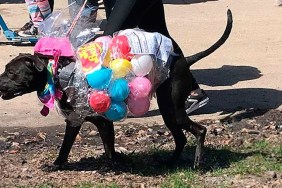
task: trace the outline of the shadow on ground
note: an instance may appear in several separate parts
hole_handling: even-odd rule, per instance
[[[219,86],[231,86],[241,81],[245,81],[257,79],[261,77],[262,75],[260,71],[256,67],[246,66],[238,66],[224,65],[224,66],[214,69],[203,69],[193,70],[191,71],[194,76],[199,84],[202,84],[207,85],[212,87]]]
[[[242,110],[246,110],[246,111],[254,109],[261,109],[263,113],[265,113],[272,109],[277,109],[282,103],[282,91],[272,89],[260,88],[250,88],[246,89],[242,89],[220,90],[205,90],[210,99],[209,103],[205,106],[193,112],[191,115],[210,114],[221,112],[219,113],[222,115],[230,113],[235,113]],[[159,110],[151,110],[143,117],[149,117],[161,115],[160,114]],[[252,118],[252,116],[248,116],[248,118]]]
[[[109,172],[122,173],[126,173],[137,174],[143,176],[154,176],[163,175],[175,172],[175,170],[180,171],[182,170],[193,169],[193,164],[195,148],[189,146],[185,148],[184,152],[186,155],[181,159],[173,166],[167,166],[160,160],[164,159],[168,159],[171,154],[171,151],[156,151],[150,154],[146,153],[139,153],[128,155],[124,155],[119,162],[112,162],[108,160],[103,156],[97,158],[91,157],[87,158],[83,158],[77,162],[67,164],[58,170],[75,171],[97,171],[102,174],[105,174]],[[222,169],[229,168],[232,163],[241,161],[250,156],[258,154],[255,152],[244,153],[234,152],[227,149],[220,149],[206,148],[205,152],[206,156],[205,164],[203,164],[204,168],[200,169],[202,173],[210,172],[216,169]],[[49,169],[45,167],[47,166],[42,166],[43,170]]]
[[[59,168],[54,169],[52,165],[44,164],[41,168],[45,171],[63,170],[72,171],[97,171],[101,174],[111,172],[121,173],[126,172],[146,176],[164,175],[176,170],[178,171],[182,169],[192,169],[194,158],[195,148],[193,140],[191,140],[192,142],[187,145],[182,153],[181,157],[174,166],[168,166],[163,162],[168,160],[172,153],[172,150],[159,148],[158,146],[143,152],[140,151],[135,153],[135,144],[130,150],[134,152],[127,154],[121,154],[116,163],[109,160],[104,156],[82,158],[78,161],[69,163],[58,169]],[[10,135],[9,142],[24,143],[31,139],[33,141],[22,145],[22,149],[26,155],[35,151],[44,151],[41,149],[48,147],[50,153],[54,148],[58,148],[62,142],[62,136],[58,136],[58,133],[64,132],[64,125],[57,125],[59,126],[35,128],[24,128],[18,127],[0,128],[0,134],[1,138],[5,138]],[[205,160],[202,171],[204,172],[211,171],[215,169],[222,169],[229,168],[231,163],[238,162],[248,157],[256,154],[258,152],[247,152],[233,151],[228,148],[224,148],[216,146],[206,146],[204,158]],[[85,137],[83,141],[79,142],[77,146],[72,148],[73,152],[74,153],[71,155],[84,156],[85,152],[89,152],[91,148],[87,151],[81,151],[80,148],[89,145],[87,144],[101,145],[102,143],[98,134],[94,136],[91,136],[92,140],[98,140],[94,143]],[[0,150],[6,151],[10,146],[12,144],[5,141],[0,141]],[[45,140],[37,140],[32,138],[36,138],[39,132],[44,133],[47,135]],[[159,139],[160,143],[167,141],[167,136],[163,135]],[[125,144],[126,139],[116,143],[120,145]],[[142,126],[135,125],[137,130],[141,130]],[[18,135],[13,138],[11,136],[15,131]],[[126,132],[130,125],[125,125],[123,126],[129,126],[121,132]],[[161,128],[161,126],[154,126],[157,130]],[[147,140],[148,143],[140,143],[147,145],[152,141]],[[135,135],[132,135],[132,140],[136,140]],[[125,137],[126,133],[122,136]]]
[[[240,88],[238,89],[212,90],[205,90],[210,99],[209,103],[205,106],[192,113],[192,115],[209,114],[221,112],[221,114],[234,113],[244,109],[248,110],[253,109],[264,109],[263,113],[264,113],[272,109],[278,108],[282,103],[282,91],[277,90],[273,89],[263,88]],[[212,87],[223,86],[231,86],[238,83],[242,81],[254,80],[259,78],[262,76],[260,71],[256,67],[246,66],[233,66],[225,65],[220,68],[216,69],[207,69],[193,70],[192,72],[196,79],[199,84],[207,85]],[[159,110],[151,110],[144,117],[148,117],[160,115]],[[250,118],[252,116],[247,116]]]

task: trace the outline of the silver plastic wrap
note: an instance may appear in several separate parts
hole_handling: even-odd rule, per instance
[[[169,76],[170,57],[173,50],[172,41],[168,38],[158,33],[150,33],[137,29],[124,30],[116,33],[112,36],[103,36],[91,41],[99,29],[100,19],[94,18],[86,18],[82,8],[74,3],[66,9],[54,13],[41,24],[40,29],[41,38],[35,48],[35,52],[49,57],[56,52],[65,62],[72,58],[73,64],[68,64],[59,71],[59,78],[62,89],[67,95],[69,104],[73,107],[74,111],[67,118],[82,122],[86,116],[92,116],[101,115],[113,121],[119,121],[125,119],[128,113],[134,116],[141,116],[148,112],[153,94],[158,86]]]

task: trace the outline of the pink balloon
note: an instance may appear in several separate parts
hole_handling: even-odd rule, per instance
[[[152,88],[152,84],[151,84],[150,80],[144,77],[135,77],[129,84],[130,92],[133,97],[137,98],[141,98],[148,97],[150,93]]]
[[[109,46],[112,40],[112,37],[108,36],[102,36],[97,38],[93,41],[96,42],[100,42]]]
[[[141,116],[148,112],[150,105],[150,101],[149,97],[141,98],[135,98],[134,96],[130,95],[128,98],[127,103],[129,111],[134,115],[132,116]]]

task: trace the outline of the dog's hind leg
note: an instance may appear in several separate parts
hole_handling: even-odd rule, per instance
[[[106,156],[110,159],[115,159],[116,155],[116,154],[114,146],[115,137],[114,134],[114,129],[113,122],[106,119],[100,116],[96,116],[98,117],[92,117],[88,119],[87,120],[94,124],[97,128],[98,130],[104,146]]]
[[[183,129],[188,131],[192,133],[196,138],[196,149],[195,153],[194,168],[198,168],[203,161],[202,160],[203,155],[204,143],[206,135],[207,130],[206,127],[203,126],[197,123],[192,121],[192,120],[188,118],[189,123],[182,126]]]
[[[181,154],[187,142],[187,140],[180,126],[177,126],[176,119],[176,115],[174,110],[173,103],[171,95],[171,80],[167,79],[164,83],[159,86],[156,92],[157,96],[157,100],[160,112],[161,112],[164,121],[166,125],[171,132],[175,142],[175,149],[168,163],[171,164],[175,163]]]
[[[73,125],[73,123],[67,120],[66,121],[66,126],[64,138],[59,154],[59,155],[56,160],[55,159],[54,165],[62,165],[67,162],[70,151],[75,140],[77,135],[78,135],[79,131],[81,127],[81,125]]]
[[[194,167],[198,167],[199,166],[202,159],[204,144],[206,132],[206,128],[192,121],[187,115],[185,111],[185,101],[187,97],[188,93],[188,91],[191,91],[191,84],[192,76],[188,66],[187,65],[185,61],[185,59],[180,57],[175,63],[172,68],[171,71],[171,86],[172,90],[171,92],[174,110],[175,110],[176,124],[183,129],[184,129],[190,132],[196,137],[197,143],[195,155]]]

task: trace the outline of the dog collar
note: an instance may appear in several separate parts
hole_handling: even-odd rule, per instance
[[[58,67],[58,61],[60,56],[59,53],[54,53],[54,59],[49,59],[49,61],[47,67],[47,82],[43,91],[42,92],[38,92],[38,97],[39,99],[44,105],[41,111],[40,110],[41,115],[46,116],[49,114],[49,109],[54,109],[54,104],[56,99],[61,99],[62,95],[62,92],[55,87],[55,84],[54,79],[56,75]]]

